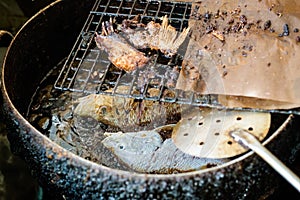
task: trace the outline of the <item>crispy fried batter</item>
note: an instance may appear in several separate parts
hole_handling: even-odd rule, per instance
[[[127,42],[126,42],[124,38],[118,34],[115,33],[113,28],[112,26],[112,22],[110,21],[111,22],[102,23],[102,34],[100,35],[96,33],[96,35],[95,40],[98,47],[99,48],[107,52],[108,54],[108,59],[117,67],[128,72],[135,70],[135,69],[143,67],[144,65],[148,63],[149,59],[141,52],[137,50],[133,47]]]
[[[172,56],[176,54],[179,47],[184,41],[187,36],[189,32],[189,27],[184,29],[179,35],[175,28],[168,24],[168,19],[166,15],[162,19],[162,24],[156,23],[153,21],[149,22],[145,28],[143,24],[139,25],[136,18],[132,20],[124,20],[122,24],[122,34],[115,33],[112,20],[102,23],[102,31],[101,35],[96,33],[95,41],[98,47],[108,53],[108,59],[117,67],[128,72],[132,71],[136,69],[145,66],[149,62],[149,58],[142,53],[136,49],[144,49],[149,48],[159,50],[167,56]],[[133,24],[136,29],[131,29],[131,24]],[[131,44],[128,43],[123,36],[127,38]]]
[[[168,24],[168,19],[166,15],[162,19],[162,24],[156,23],[153,21],[149,22],[145,28],[136,29],[136,30],[131,29],[129,25],[128,26],[129,21],[126,21],[126,26],[123,26],[123,31],[125,36],[130,42],[135,47],[139,49],[151,48],[152,49],[159,50],[163,53],[168,56],[172,56],[176,54],[179,47],[183,43],[187,36],[189,32],[190,28],[184,28],[182,32],[179,35],[174,27]]]

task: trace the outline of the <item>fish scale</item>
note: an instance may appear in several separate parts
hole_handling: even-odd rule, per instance
[[[170,124],[156,129],[148,131],[133,132],[121,133],[123,132],[111,133],[106,133],[107,137],[102,141],[103,145],[112,151],[116,156],[120,160],[125,164],[137,172],[154,173],[170,173],[190,171],[206,168],[209,166],[214,166],[222,164],[228,161],[228,159],[213,159],[197,157],[184,153],[176,147],[172,139],[170,138],[163,141],[158,131],[165,128],[170,127]]]

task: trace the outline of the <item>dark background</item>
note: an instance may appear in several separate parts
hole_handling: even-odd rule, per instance
[[[36,181],[31,177],[29,169],[27,167],[21,159],[11,154],[8,141],[6,135],[5,125],[2,113],[0,111],[0,200],[45,199],[42,189],[38,185]],[[9,32],[14,36],[17,32],[28,19],[41,9],[53,1],[53,0],[0,0],[0,30],[4,30]],[[11,39],[8,33],[2,32],[0,39],[0,68],[1,70],[4,56]],[[2,105],[1,100],[0,101],[0,110]]]

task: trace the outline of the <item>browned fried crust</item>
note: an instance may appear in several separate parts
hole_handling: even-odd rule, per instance
[[[98,47],[108,53],[108,59],[117,67],[128,72],[135,70],[135,69],[143,67],[150,60],[143,53],[137,50],[127,43],[124,38],[123,38],[119,35],[115,33],[111,33],[111,35],[102,35],[96,34],[95,40]]]

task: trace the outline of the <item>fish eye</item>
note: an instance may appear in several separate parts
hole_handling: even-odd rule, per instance
[[[107,113],[107,107],[106,106],[102,106],[100,109],[100,110],[103,116],[104,115]]]

